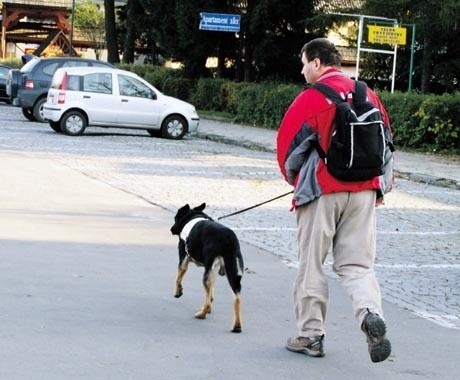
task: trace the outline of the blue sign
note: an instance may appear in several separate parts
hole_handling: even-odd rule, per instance
[[[199,29],[202,30],[220,31],[229,32],[240,32],[240,21],[241,17],[240,15],[230,14],[206,13],[200,13],[200,22]]]

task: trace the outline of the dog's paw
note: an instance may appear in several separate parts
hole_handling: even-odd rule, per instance
[[[176,290],[174,296],[176,298],[177,298],[181,297],[183,294],[183,288],[182,286],[178,286],[177,288],[176,286]]]
[[[195,318],[200,319],[206,319],[207,313],[207,311],[200,310],[196,313],[195,314]]]
[[[236,325],[232,328],[231,332],[236,333],[241,333],[242,331],[241,325]]]

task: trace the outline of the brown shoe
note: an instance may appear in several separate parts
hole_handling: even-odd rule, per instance
[[[286,348],[291,351],[299,353],[303,353],[309,356],[316,357],[321,357],[325,356],[323,348],[323,343],[324,335],[318,336],[311,338],[301,336],[293,338],[289,338],[286,345]]]

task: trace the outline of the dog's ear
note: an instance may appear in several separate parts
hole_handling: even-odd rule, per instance
[[[195,210],[200,212],[204,210],[206,206],[206,203],[202,203],[201,205],[194,208]]]
[[[185,205],[178,210],[177,215],[180,216],[178,215],[182,215],[184,214],[190,210],[190,208],[189,204],[187,204]]]

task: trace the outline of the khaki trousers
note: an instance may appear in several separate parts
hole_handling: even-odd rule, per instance
[[[328,302],[328,281],[323,266],[329,249],[332,244],[333,270],[339,277],[340,283],[350,297],[355,316],[360,325],[368,309],[383,317],[380,288],[373,269],[376,249],[376,234],[375,191],[363,191],[361,192],[343,192],[324,195],[312,202],[296,208],[299,268],[294,284],[294,309],[300,336],[311,337],[325,334],[325,324]]]

